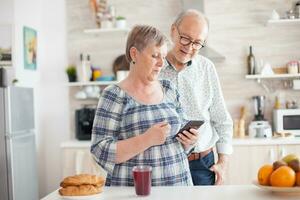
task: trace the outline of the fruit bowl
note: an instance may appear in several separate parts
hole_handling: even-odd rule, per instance
[[[260,185],[257,181],[253,181],[253,184],[262,189],[266,191],[281,193],[299,194],[300,196],[300,186],[288,187],[278,187],[268,186]]]

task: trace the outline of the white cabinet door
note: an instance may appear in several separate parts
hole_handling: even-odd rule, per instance
[[[63,177],[84,173],[106,176],[106,172],[95,162],[88,148],[64,148],[62,149],[63,153],[62,155],[63,157],[63,161],[62,165],[63,171]]]
[[[286,155],[289,154],[296,154],[300,155],[300,144],[286,144],[284,145],[278,145],[278,159],[280,159]]]
[[[234,146],[234,152],[231,156],[229,160],[226,176],[225,184],[230,184],[234,185],[241,184],[252,184],[252,181],[256,179],[258,169],[264,164],[271,163],[277,159],[277,145],[250,145],[248,146]]]

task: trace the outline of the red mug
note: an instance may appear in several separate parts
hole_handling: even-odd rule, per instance
[[[145,166],[136,166],[132,168],[134,182],[135,190],[137,195],[145,196],[150,194],[151,190],[151,178],[152,168],[153,167],[144,165]]]

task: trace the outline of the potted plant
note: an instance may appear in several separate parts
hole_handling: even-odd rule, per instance
[[[66,70],[66,72],[68,76],[69,82],[76,82],[77,80],[76,70],[76,66],[72,65],[69,65]]]
[[[122,29],[126,28],[126,18],[122,16],[117,16],[116,19],[116,28]]]

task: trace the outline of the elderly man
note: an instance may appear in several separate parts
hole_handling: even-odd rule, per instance
[[[193,150],[188,159],[194,185],[218,185],[223,183],[226,167],[228,160],[228,155],[232,153],[232,120],[226,108],[218,77],[213,63],[208,59],[198,54],[199,49],[203,48],[208,34],[208,22],[204,15],[195,10],[187,10],[179,15],[171,27],[171,37],[173,46],[166,56],[167,62],[160,75],[160,79],[168,79],[176,85],[180,96],[180,101],[184,111],[189,119],[196,119],[205,121],[204,125],[200,128],[199,137],[196,147]],[[217,163],[215,163],[213,150],[214,146],[218,155]]]

